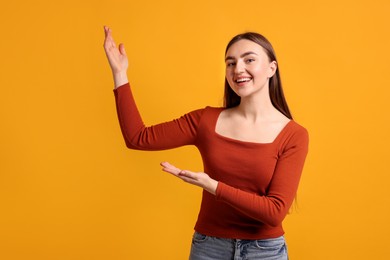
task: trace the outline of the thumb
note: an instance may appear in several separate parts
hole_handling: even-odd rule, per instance
[[[124,55],[125,57],[126,55],[126,53],[125,48],[123,43],[119,44],[119,49],[120,53]]]

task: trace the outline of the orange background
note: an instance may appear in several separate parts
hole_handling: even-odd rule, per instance
[[[198,107],[222,105],[224,74],[224,47],[233,35],[249,30],[263,33],[273,44],[277,53],[286,95],[296,121],[307,127],[311,137],[310,150],[298,195],[298,209],[286,217],[285,227],[291,260],[360,259],[389,259],[388,242],[390,211],[388,152],[389,148],[389,46],[390,2],[386,0],[362,1],[254,1],[121,1],[117,0],[87,1],[8,1],[1,4],[0,111],[0,259],[187,259],[194,225],[199,207],[201,190],[183,183],[160,170],[159,162],[166,160],[186,169],[202,170],[200,157],[194,147],[158,152],[143,152],[126,150],[115,113],[112,78],[103,50],[103,25],[107,24],[113,29],[115,40],[125,43],[130,60],[129,78],[145,123],[152,124],[172,119]]]

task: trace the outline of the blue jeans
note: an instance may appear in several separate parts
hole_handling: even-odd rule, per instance
[[[190,260],[287,260],[288,258],[287,249],[284,237],[282,236],[277,238],[256,240],[229,239],[212,237],[195,232],[193,236],[190,256]]]

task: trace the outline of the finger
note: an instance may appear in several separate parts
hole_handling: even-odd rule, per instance
[[[112,33],[110,28],[106,26],[105,25],[104,31],[105,29],[105,37],[104,46],[107,48],[116,48],[116,44],[112,36]]]
[[[195,181],[191,178],[185,177],[187,176],[181,175],[179,173],[178,177],[185,182],[192,184],[195,184]]]
[[[166,162],[163,162],[159,164],[164,168],[162,170],[173,174],[177,176],[181,171],[182,170],[178,168],[173,165],[169,164],[171,163]]]
[[[179,177],[180,170],[179,169],[167,168],[165,168],[161,169],[165,172],[167,172],[177,177]]]
[[[122,42],[119,46],[119,50],[122,55],[126,56],[126,53],[125,48],[123,43]]]
[[[196,177],[198,177],[196,173],[190,171],[184,170],[183,170],[179,172],[179,176],[180,176],[191,179],[195,180],[199,179]]]
[[[110,38],[110,31],[109,27],[105,26],[104,27],[105,39],[105,43],[108,42],[108,38]]]
[[[161,162],[160,165],[167,168],[177,168],[178,170],[178,168],[168,162]]]
[[[181,171],[182,170],[175,167],[165,167],[161,170],[171,173],[172,173],[176,175],[178,175]]]
[[[168,162],[161,162],[160,165],[164,167],[166,167],[173,166]]]
[[[198,176],[196,173],[188,171],[184,171],[183,169],[178,175],[179,178],[188,183],[192,184],[199,185],[199,181]]]

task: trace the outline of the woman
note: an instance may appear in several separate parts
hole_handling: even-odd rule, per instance
[[[288,259],[282,222],[294,200],[308,148],[308,134],[305,128],[293,121],[282,91],[277,61],[271,44],[262,36],[256,33],[246,33],[238,35],[229,42],[226,49],[225,107],[220,108],[208,107],[190,112],[178,119],[149,127],[145,127],[134,101],[127,77],[128,61],[123,43],[116,47],[109,28],[105,26],[105,50],[114,77],[117,112],[121,128],[127,147],[142,150],[157,150],[168,149],[186,145],[195,145],[199,150],[202,157],[205,172],[195,172],[179,169],[167,162],[160,163],[163,170],[189,183],[203,188],[202,202],[192,242],[190,259],[195,260],[222,259]]]

